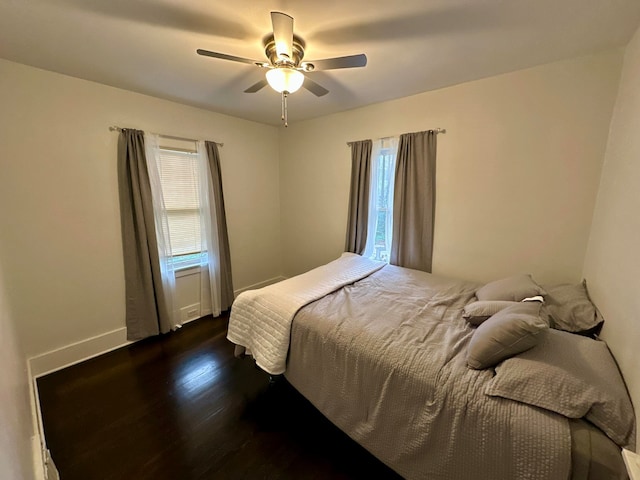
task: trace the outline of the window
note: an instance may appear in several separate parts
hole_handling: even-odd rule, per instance
[[[392,238],[393,220],[393,192],[398,138],[388,138],[375,141],[373,147],[371,172],[367,242],[363,256],[380,261],[389,262]]]
[[[195,152],[173,150],[160,147],[159,152],[158,167],[165,209],[166,209],[172,257],[171,261],[175,270],[182,269],[202,264],[201,263],[203,253],[201,229],[201,201],[199,193],[199,180],[198,157]]]
[[[148,133],[144,137],[146,162],[148,167],[160,272],[166,303],[174,324],[180,325],[179,312],[173,308],[177,303],[176,277],[197,272],[190,271],[178,274],[180,270],[196,266],[200,277],[199,287],[201,308],[209,300],[215,317],[233,301],[228,242],[223,218],[217,217],[218,206],[214,203],[216,198],[222,197],[219,158],[216,144]],[[223,211],[223,203],[218,210]]]

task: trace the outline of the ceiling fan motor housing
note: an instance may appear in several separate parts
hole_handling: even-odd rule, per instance
[[[304,55],[305,42],[296,35],[293,36],[292,51],[292,58],[279,57],[276,50],[276,43],[273,35],[269,35],[264,39],[265,53],[272,65],[277,66],[282,66],[299,67]]]

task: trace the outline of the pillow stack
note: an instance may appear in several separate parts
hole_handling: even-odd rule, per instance
[[[490,367],[511,356],[526,351],[537,343],[538,335],[550,325],[555,329],[595,338],[601,331],[604,321],[589,296],[585,280],[578,284],[562,284],[544,288],[537,284],[529,274],[521,274],[488,283],[476,291],[477,301],[468,304],[463,311],[463,317],[470,325],[478,327],[469,345],[467,363],[471,368],[480,369]]]
[[[462,316],[471,324],[477,326],[467,351],[467,365],[474,369],[482,369],[494,366],[505,359],[529,349],[538,343],[540,333],[548,328],[548,322],[541,317],[541,303],[537,301],[522,301],[535,297],[546,295],[546,291],[541,287],[527,273],[488,283],[476,292],[477,301],[466,306]]]

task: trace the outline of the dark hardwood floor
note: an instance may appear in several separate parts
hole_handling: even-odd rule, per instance
[[[218,318],[204,317],[171,334],[148,339],[40,378],[38,384],[46,441],[63,480],[122,479],[186,480],[201,479],[395,479],[400,477],[337,429],[283,379],[270,385],[268,375],[255,367],[251,359],[234,359],[232,345],[226,339],[227,316]]]

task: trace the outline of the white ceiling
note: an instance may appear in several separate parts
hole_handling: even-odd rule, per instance
[[[303,89],[289,98],[289,122],[298,121],[510,71],[626,45],[640,22],[640,0],[258,0],[0,0],[0,58],[265,123],[280,125],[280,96],[268,87],[249,95],[242,91],[262,78],[265,71],[250,65],[199,56],[194,52],[199,48],[265,61],[262,37],[271,32],[270,11],[282,11],[294,17],[294,32],[306,41],[305,61],[365,52],[369,62],[365,68],[312,72],[309,77],[331,91],[320,99]]]

